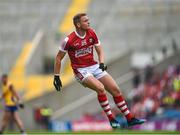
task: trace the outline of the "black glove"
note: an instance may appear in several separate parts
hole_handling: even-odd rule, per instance
[[[60,91],[62,86],[62,83],[59,76],[58,75],[54,75],[54,79],[53,83],[57,91]]]
[[[104,71],[107,70],[107,66],[103,63],[100,63],[99,66],[100,70],[101,68],[103,72]]]
[[[24,107],[25,107],[23,103],[19,103],[19,107],[22,109],[24,109]]]

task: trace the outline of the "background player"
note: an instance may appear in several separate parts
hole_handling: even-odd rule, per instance
[[[24,127],[22,122],[17,112],[18,108],[19,105],[20,108],[24,108],[24,105],[20,102],[20,98],[15,90],[13,85],[8,80],[8,76],[5,74],[3,74],[1,79],[2,85],[2,90],[3,90],[2,94],[0,98],[4,100],[5,106],[4,114],[2,120],[2,124],[0,128],[0,134],[4,134],[3,133],[8,123],[11,118],[12,117],[15,121],[18,127],[19,128],[22,135],[25,135]]]
[[[95,33],[95,31],[90,28],[90,26],[89,19],[85,13],[81,13],[74,16],[73,21],[76,30],[69,34],[64,40],[60,46],[59,51],[57,55],[55,60],[54,75],[54,85],[57,91],[61,90],[62,85],[59,74],[60,72],[61,66],[61,62],[67,52],[71,61],[71,65],[73,69],[75,77],[81,84],[97,92],[97,97],[100,104],[107,116],[109,120],[112,127],[115,128],[120,127],[120,124],[115,119],[112,114],[108,101],[106,94],[106,90],[112,95],[117,106],[125,116],[127,120],[128,126],[131,126],[144,123],[144,120],[139,119],[141,120],[135,118],[130,112],[122,95],[118,86],[112,77],[105,71],[107,67],[104,63],[104,53],[102,49],[102,47],[99,40]],[[98,62],[95,61],[93,57],[93,50],[94,46],[98,56]]]

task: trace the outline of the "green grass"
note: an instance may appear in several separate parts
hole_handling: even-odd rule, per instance
[[[134,135],[132,134],[141,135],[151,135],[149,134],[158,135],[164,135],[162,134],[170,135],[174,134],[176,135],[180,134],[180,131],[135,131],[121,130],[123,131],[118,130],[117,131],[101,132],[63,132],[59,133],[53,132],[29,132],[26,134],[31,135],[44,135],[42,134],[47,135],[69,135],[67,134],[72,135],[83,135],[81,134],[88,135],[117,135],[115,134],[124,135]],[[14,132],[8,132],[5,134],[12,134],[10,135],[15,134],[13,135],[19,134],[18,132],[14,133],[16,132],[12,133]]]

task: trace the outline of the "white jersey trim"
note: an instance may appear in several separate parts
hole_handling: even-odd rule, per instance
[[[99,39],[97,44],[94,45],[96,46],[100,46],[101,44],[100,40]]]
[[[80,36],[77,32],[78,31],[74,31],[77,36],[82,39],[84,39],[86,35],[86,32],[84,36]]]
[[[59,50],[63,52],[68,52],[65,50],[64,49],[69,39],[67,36],[60,45]]]
[[[59,49],[59,50],[66,53],[67,51],[60,48]]]

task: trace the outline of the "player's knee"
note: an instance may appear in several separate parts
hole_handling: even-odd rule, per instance
[[[115,93],[115,95],[121,95],[121,92],[118,90],[116,90]]]
[[[105,90],[104,86],[102,84],[98,86],[97,87],[97,93],[100,94],[105,94],[106,93]]]
[[[121,93],[120,89],[116,88],[115,89],[114,88],[112,92],[113,96],[115,96],[121,95]]]

